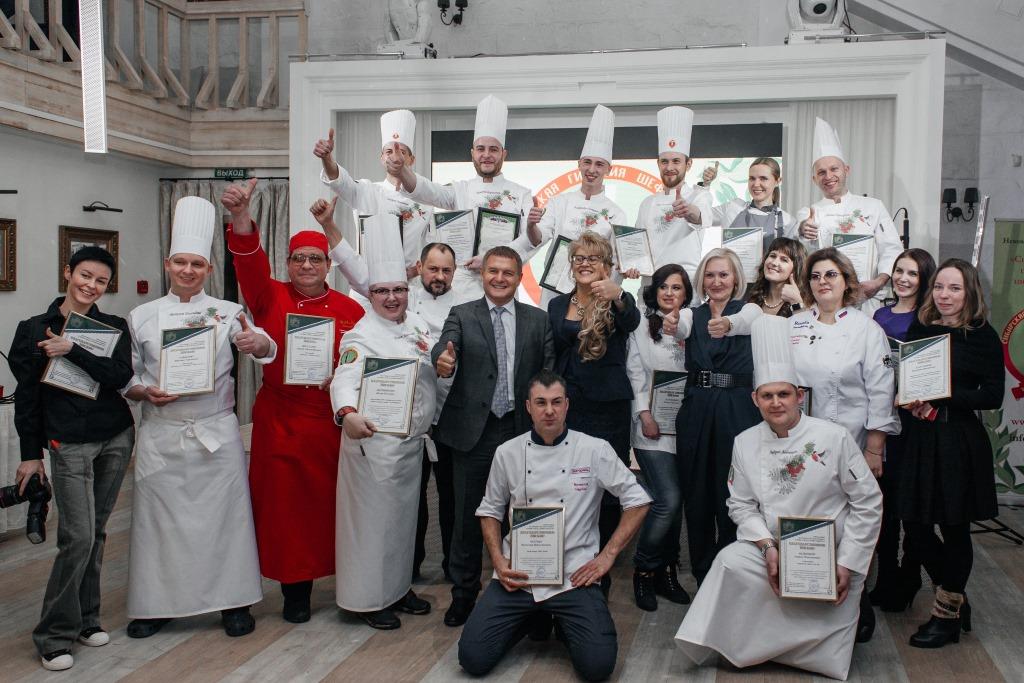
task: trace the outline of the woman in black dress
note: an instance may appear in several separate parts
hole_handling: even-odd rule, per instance
[[[973,561],[970,521],[995,518],[997,509],[990,440],[974,411],[996,409],[1002,404],[1005,377],[1002,349],[998,335],[986,321],[987,311],[976,269],[962,259],[949,259],[940,266],[932,281],[931,295],[921,307],[907,334],[907,342],[949,333],[951,340],[952,393],[950,398],[905,405],[915,419],[908,421],[900,494],[900,512],[908,542],[918,550],[926,565],[939,567],[940,581],[929,620],[910,638],[911,646],[934,649],[959,640],[960,630],[970,631],[970,608],[964,594]],[[932,533],[936,523],[942,532],[941,542]]]
[[[567,382],[569,403],[567,426],[571,429],[608,441],[620,459],[628,466],[630,461],[631,407],[633,393],[626,369],[627,345],[631,332],[639,326],[641,319],[634,297],[622,289],[612,278],[612,248],[608,241],[593,231],[586,231],[569,246],[571,268],[576,285],[572,292],[557,297],[549,303],[548,312],[553,332],[556,356],[555,369]],[[618,524],[621,512],[616,498],[605,494],[599,520],[601,548],[608,541]]]

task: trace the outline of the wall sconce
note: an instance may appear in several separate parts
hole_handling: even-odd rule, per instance
[[[123,213],[123,209],[111,207],[105,203],[100,201],[95,201],[82,207],[84,212],[90,212],[103,211]]]
[[[955,188],[944,188],[942,196],[942,201],[946,206],[946,218],[947,222],[960,221],[972,221],[975,215],[974,207],[979,201],[979,193],[977,187],[969,187],[965,189],[963,198],[968,207],[966,212],[958,206],[954,206],[957,202],[957,192]]]
[[[444,21],[451,6],[451,0],[438,0],[437,4],[440,11],[442,24],[447,26],[454,25],[459,26],[462,24],[464,11],[468,8],[468,0],[455,0],[455,5],[459,12],[453,15],[449,21]]]

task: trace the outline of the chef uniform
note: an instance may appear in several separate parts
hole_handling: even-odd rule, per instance
[[[498,174],[489,182],[478,176],[468,180],[457,181],[449,185],[441,185],[417,174],[415,190],[409,193],[404,187],[401,191],[414,201],[446,210],[474,210],[480,207],[520,215],[520,234],[526,232],[526,217],[533,201],[530,189],[507,180],[503,174]],[[473,142],[482,137],[494,137],[504,148],[507,123],[507,104],[492,95],[488,95],[477,107]],[[484,295],[480,275],[459,264],[452,287],[459,292],[459,297],[467,301],[477,299]],[[520,247],[518,251],[524,258],[528,255],[528,251]]]
[[[681,185],[681,199],[698,207],[701,213],[701,224],[689,223],[685,218],[675,218],[672,213],[672,204],[676,201],[675,188],[663,188],[661,192],[645,198],[639,207],[636,226],[648,230],[656,269],[668,263],[676,263],[684,267],[692,282],[702,255],[702,244],[703,232],[712,226],[713,210],[711,195],[705,188],[691,186],[683,181]],[[673,152],[690,155],[693,111],[676,105],[660,110],[657,115],[659,154]],[[649,284],[646,277],[643,284]]]
[[[588,671],[612,671],[618,650],[615,627],[598,583],[574,589],[571,582],[572,574],[600,553],[598,519],[605,491],[618,498],[623,510],[648,505],[652,500],[607,442],[567,428],[549,447],[534,430],[507,441],[496,450],[483,499],[476,512],[477,517],[490,517],[500,522],[507,519],[510,507],[531,506],[564,506],[563,582],[559,585],[536,585],[509,593],[498,583],[496,574],[477,603],[464,628],[459,644],[459,661],[466,670],[478,675],[491,668],[517,639],[512,635],[539,609],[554,615],[560,624],[575,668],[590,681],[599,677],[586,675]],[[510,558],[510,537],[507,533],[502,541],[503,555]]]
[[[404,322],[387,321],[371,309],[345,336],[341,358],[331,385],[331,399],[335,414],[347,407],[358,407],[363,364],[368,356],[415,359],[418,365],[410,431],[408,437],[379,433],[364,439],[343,438],[337,480],[336,567],[336,604],[352,612],[375,612],[392,606],[410,592],[423,445],[435,411],[436,375],[429,354],[434,342],[426,322],[408,309]],[[367,218],[366,255],[370,283],[406,283],[404,260],[398,240],[397,218],[384,214]]]
[[[860,448],[865,448],[868,430],[879,430],[891,435],[900,433],[900,422],[893,404],[894,394],[894,374],[888,363],[890,349],[884,332],[874,320],[854,307],[844,307],[835,313],[836,322],[830,325],[819,322],[817,305],[794,314],[789,320],[794,363],[801,385],[812,389],[812,416],[845,426]]]
[[[130,539],[127,615],[134,620],[189,616],[251,605],[262,599],[260,571],[247,476],[247,464],[234,407],[233,357],[230,344],[243,329],[238,319],[242,306],[200,293],[183,303],[173,292],[135,308],[128,317],[133,344],[134,375],[124,391],[136,386],[155,386],[159,384],[162,329],[213,325],[216,333],[215,386],[213,393],[183,396],[160,407],[144,401],[136,448],[135,478]],[[185,197],[176,206],[169,254],[195,254],[209,259],[216,214],[213,204],[197,197]],[[273,362],[278,349],[271,339],[271,352],[264,358],[253,358],[259,365]],[[267,336],[260,328],[252,327],[257,333]]]
[[[320,180],[353,210],[355,225],[359,229],[359,216],[387,213],[401,217],[401,236],[406,266],[413,266],[418,260],[422,249],[430,240],[433,210],[430,206],[425,206],[397,190],[390,177],[378,182],[373,182],[366,179],[355,181],[345,168],[338,166],[338,177],[333,180],[328,179],[325,171],[321,171]],[[398,141],[410,149],[414,149],[416,122],[415,116],[410,110],[394,110],[386,113],[380,117],[381,148]],[[369,301],[363,298],[358,302],[366,308],[370,305]]]
[[[797,223],[793,217],[776,205],[757,207],[751,202],[736,198],[724,204],[715,206],[713,210],[713,224],[726,228],[760,228],[763,232],[763,254],[767,255],[769,246],[776,238],[791,236],[796,229]]]
[[[340,431],[334,424],[328,394],[316,385],[285,385],[285,353],[264,368],[262,383],[253,406],[253,432],[249,475],[262,575],[285,584],[305,582],[334,573],[334,531],[335,487]],[[320,296],[306,297],[290,283],[272,279],[268,257],[261,245],[259,230],[241,236],[229,228],[227,235],[228,250],[232,253],[240,290],[257,323],[265,328],[283,350],[287,315],[291,313],[334,318],[333,366],[337,364],[341,338],[363,316],[363,309],[350,298],[326,286]],[[313,247],[328,252],[328,241],[320,231],[301,231],[290,238],[289,253],[301,247]]]
[[[817,240],[806,240],[799,236],[799,224],[810,216],[810,209],[804,208],[799,211],[789,236],[802,241],[810,252],[832,245],[833,234],[855,234],[874,235],[875,247],[875,263],[871,277],[883,274],[891,274],[896,259],[903,250],[903,246],[890,214],[880,199],[856,195],[846,192],[838,202],[825,197],[812,205],[819,228]],[[825,157],[835,157],[846,163],[846,159],[836,131],[824,120],[817,118],[814,133],[813,162]],[[889,291],[888,286],[884,286],[870,299],[861,304],[860,309],[869,315],[881,306]]]
[[[541,242],[533,246],[525,230],[512,246],[522,253],[530,254],[551,241],[553,250],[558,237],[564,237],[574,240],[587,230],[595,232],[609,241],[614,246],[612,225],[624,225],[627,219],[625,211],[609,198],[605,187],[600,193],[587,197],[580,189],[556,195],[547,203],[545,213],[538,225],[541,233]],[[613,111],[599,104],[594,111],[580,158],[593,157],[605,160],[610,166],[612,162],[615,117]],[[545,288],[542,293],[541,307],[546,309],[549,302],[559,294]]]
[[[785,437],[779,437],[765,421],[736,436],[729,482],[729,514],[738,527],[737,540],[719,553],[676,634],[676,643],[695,663],[702,664],[717,652],[738,668],[773,661],[845,681],[854,649],[860,598],[880,525],[881,493],[856,443],[844,428],[804,414]],[[838,564],[850,570],[849,594],[840,606],[827,602],[778,598],[770,588],[765,561],[754,541],[777,538],[779,516],[809,516],[835,519]],[[777,382],[798,383],[790,358],[785,320],[766,315],[754,327],[755,386]]]

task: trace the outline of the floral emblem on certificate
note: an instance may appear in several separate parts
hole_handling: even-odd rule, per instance
[[[770,471],[769,476],[776,484],[777,492],[781,495],[788,495],[794,491],[801,476],[806,469],[806,462],[808,458],[824,466],[824,459],[825,453],[817,451],[813,442],[809,442],[803,446],[803,451],[791,457],[779,468]]]
[[[487,193],[487,198],[486,207],[492,209],[497,209],[502,206],[505,199],[512,199],[512,195],[509,190],[505,190],[500,193]]]

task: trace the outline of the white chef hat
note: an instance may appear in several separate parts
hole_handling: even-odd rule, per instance
[[[506,103],[492,95],[487,95],[477,106],[473,142],[482,137],[494,137],[504,148],[507,123],[507,115],[508,111]]]
[[[415,139],[416,120],[414,114],[408,110],[402,109],[387,112],[380,117],[381,141],[382,148],[393,142],[399,142],[413,150]]]
[[[681,106],[671,106],[659,110],[657,116],[658,138],[659,138],[658,153],[675,152],[690,156],[691,137],[694,114],[692,110]]]
[[[593,112],[586,138],[580,157],[594,157],[603,159],[610,164],[612,160],[613,144],[615,125],[615,116],[612,110],[602,105],[597,105]]]
[[[813,147],[812,164],[824,157],[837,157],[845,163],[845,157],[838,134],[834,128],[827,122],[820,118],[816,117],[813,141]]]
[[[207,200],[196,196],[187,196],[178,200],[174,208],[169,257],[181,253],[201,255],[209,262],[217,212],[214,205]]]
[[[799,383],[792,357],[792,349],[788,319],[772,315],[762,315],[753,323],[751,331],[751,342],[754,367],[754,383],[755,389],[765,384],[777,382],[785,382],[799,387]]]
[[[364,219],[363,252],[368,271],[368,285],[391,282],[403,282],[407,281],[405,259],[400,232],[399,217],[392,214],[377,214]]]

